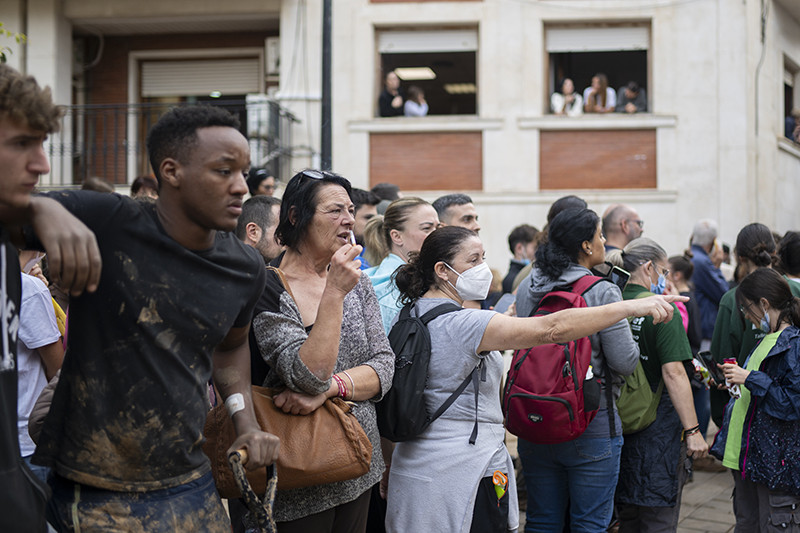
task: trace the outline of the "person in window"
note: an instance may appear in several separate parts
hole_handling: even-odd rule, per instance
[[[785,136],[789,139],[798,142],[796,131],[800,126],[800,108],[794,108],[791,112],[785,119]]]
[[[551,111],[556,115],[579,116],[583,114],[583,99],[581,95],[575,93],[575,89],[573,81],[569,78],[565,78],[561,85],[561,92],[555,92],[551,97]]]
[[[613,89],[608,86],[608,80],[606,75],[602,73],[597,73],[592,79],[590,87],[586,88],[583,93],[584,109],[585,113],[605,113],[614,112],[616,105],[616,94]]]
[[[647,112],[647,104],[645,90],[639,87],[639,84],[635,81],[631,81],[625,86],[620,88],[617,95],[616,112],[621,113],[629,113],[629,114]]]
[[[404,112],[405,116],[427,116],[429,108],[424,96],[423,90],[417,86],[413,85],[408,88],[408,97],[404,104]]]
[[[379,115],[383,117],[402,116],[404,113],[404,99],[400,87],[400,79],[394,71],[391,71],[386,74],[384,88],[379,97],[378,103],[379,105]]]

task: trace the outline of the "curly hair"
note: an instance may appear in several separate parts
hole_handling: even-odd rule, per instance
[[[0,64],[0,120],[7,120],[15,124],[28,127],[36,131],[50,133],[57,132],[60,128],[60,120],[63,114],[63,109],[53,103],[50,88],[41,88],[33,77],[24,75],[6,64]]]
[[[203,105],[194,105],[172,108],[159,118],[148,134],[146,144],[154,174],[159,183],[161,182],[160,165],[164,159],[173,158],[182,163],[186,163],[189,155],[194,149],[198,141],[197,130],[210,127],[230,127],[238,130],[240,126],[238,118],[222,108]]]

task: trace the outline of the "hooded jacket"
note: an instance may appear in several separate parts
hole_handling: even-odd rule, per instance
[[[750,373],[744,384],[751,393],[751,402],[745,416],[740,455],[740,469],[745,477],[752,481],[766,485],[769,489],[785,491],[800,496],[800,394],[800,328],[790,325],[780,335],[776,343],[762,362],[759,369]],[[727,432],[733,404],[732,400],[726,407],[722,430],[717,434],[711,453],[721,459],[724,454]]]

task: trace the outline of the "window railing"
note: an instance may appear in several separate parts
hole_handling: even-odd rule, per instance
[[[77,186],[90,177],[99,177],[114,185],[128,184],[138,176],[152,174],[146,148],[146,134],[163,113],[173,107],[191,104],[171,103],[142,103],[136,104],[78,105],[66,106],[60,131],[51,135],[46,144],[52,171],[41,179],[41,187],[64,187]],[[279,179],[287,180],[291,167],[291,125],[299,120],[276,102],[261,95],[254,95],[244,100],[214,101],[212,105],[224,108],[240,118],[241,126],[240,131],[249,139],[252,165],[267,168]]]

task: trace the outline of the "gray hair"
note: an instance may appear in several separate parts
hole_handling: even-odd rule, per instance
[[[630,273],[634,273],[637,270],[645,263],[649,261],[655,262],[667,259],[667,253],[660,245],[650,238],[644,237],[640,237],[631,241],[621,250],[617,249],[609,251],[606,255],[606,260],[614,265],[624,269]]]
[[[709,219],[701,219],[695,223],[692,234],[691,240],[691,244],[707,248],[711,246],[718,235],[718,226],[715,220]]]

